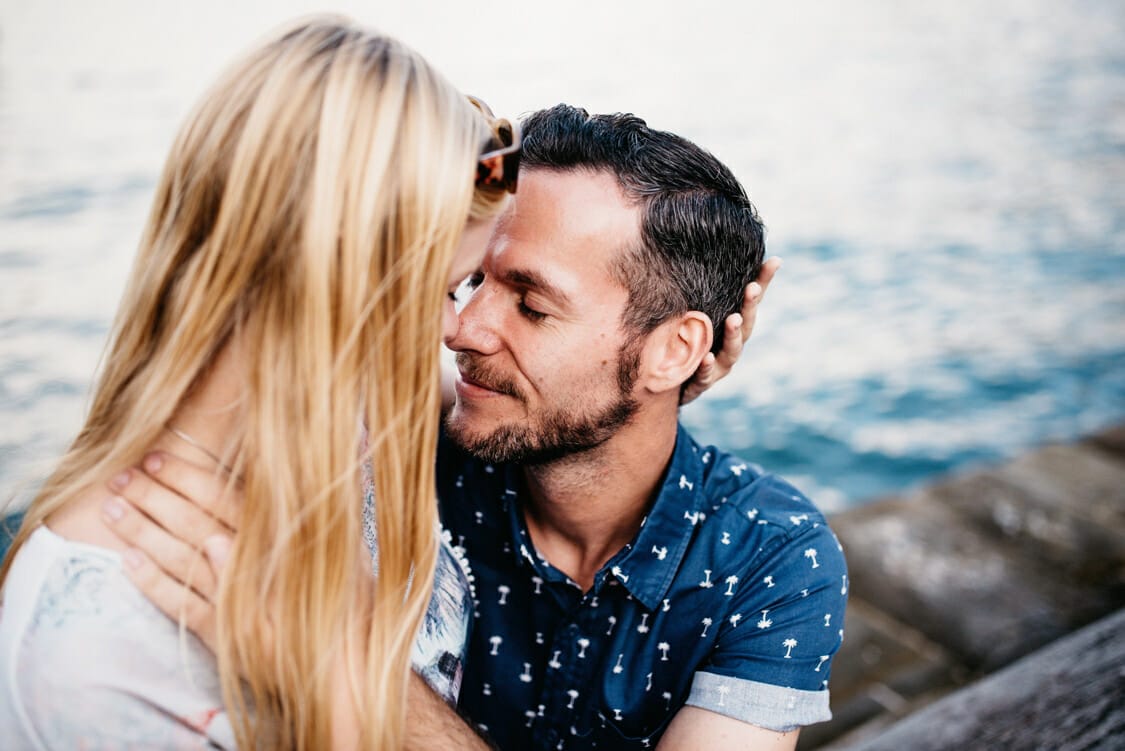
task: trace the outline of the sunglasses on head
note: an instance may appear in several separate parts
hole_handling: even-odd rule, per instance
[[[513,123],[505,118],[497,118],[484,101],[472,96],[468,96],[469,101],[484,115],[494,133],[478,161],[475,182],[477,188],[504,190],[512,193],[516,191],[521,150],[521,135],[518,123]]]

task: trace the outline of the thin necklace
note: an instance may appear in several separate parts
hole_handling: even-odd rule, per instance
[[[164,428],[181,440],[199,450],[213,460],[218,466],[229,474],[233,474],[233,470],[219,457],[198,441],[185,432],[167,423]]]

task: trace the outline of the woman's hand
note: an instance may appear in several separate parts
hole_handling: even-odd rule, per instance
[[[685,386],[680,400],[681,406],[690,403],[728,374],[739,358],[746,342],[750,338],[756,318],[758,306],[768,287],[781,265],[780,257],[772,257],[764,263],[757,280],[746,287],[741,312],[733,314],[726,319],[723,346],[718,355],[709,353],[704,357],[692,379]]]
[[[235,532],[236,511],[241,502],[240,490],[223,476],[163,452],[146,455],[140,469],[131,469],[117,475],[109,484],[114,497],[104,505],[103,518],[109,528],[130,547],[123,556],[126,574],[148,599],[173,620],[183,619],[187,628],[213,649],[216,629],[214,603],[219,581]]]

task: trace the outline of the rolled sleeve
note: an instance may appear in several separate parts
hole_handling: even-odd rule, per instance
[[[744,722],[778,732],[788,732],[799,727],[829,720],[831,716],[828,690],[809,691],[784,687],[705,672],[696,672],[686,705],[705,709]]]

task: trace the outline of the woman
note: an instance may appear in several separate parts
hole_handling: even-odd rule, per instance
[[[444,303],[447,325],[456,325],[447,297],[477,265],[492,221],[513,184],[518,138],[500,139],[475,107],[416,54],[396,41],[338,20],[320,18],[301,23],[267,41],[228,71],[190,116],[168,158],[83,429],[33,502],[3,567],[4,599],[0,619],[0,720],[6,748],[157,747],[327,748],[341,739],[340,711],[348,715],[363,747],[401,747],[410,647],[428,604],[438,553],[433,467],[439,408],[438,360]],[[213,468],[243,500],[230,524],[239,529],[218,594],[213,657],[142,598],[125,577],[126,549],[100,522],[106,481],[153,446],[169,457]],[[376,580],[363,538],[364,475],[369,466],[376,528],[396,530],[380,537]]]

